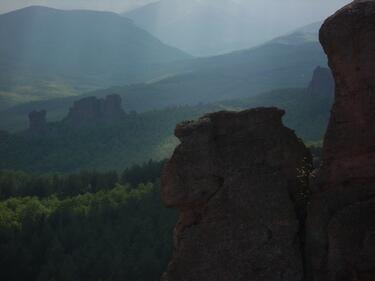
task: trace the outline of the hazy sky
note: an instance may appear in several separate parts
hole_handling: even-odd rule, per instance
[[[120,12],[140,6],[157,0],[0,0],[0,13],[2,13],[17,9],[28,6],[34,5],[38,5],[51,7],[65,9],[81,9],[102,10]]]
[[[20,8],[32,5],[39,5],[52,7],[64,9],[85,9],[104,10],[111,11],[120,12],[137,7],[157,0],[0,0],[0,13],[6,12]],[[351,1],[349,0],[295,0],[296,3],[310,2],[313,3],[321,3],[322,9],[327,6],[327,9],[332,9],[332,7],[339,7]],[[285,0],[264,0],[265,5],[267,2],[282,3]],[[230,0],[237,2],[247,2],[250,4],[254,0]],[[215,1],[213,0],[198,0],[201,1]],[[184,1],[193,1],[191,0],[182,0]],[[180,2],[181,0],[175,0]],[[270,6],[270,3],[266,4]]]

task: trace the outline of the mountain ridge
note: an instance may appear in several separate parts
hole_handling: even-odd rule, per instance
[[[38,6],[32,6],[0,15],[0,37],[2,41],[0,48],[0,96],[11,98],[13,94],[15,104],[17,99],[34,100],[80,94],[86,91],[126,83],[138,82],[158,76],[158,64],[191,58],[191,56],[173,47],[168,46],[152,35],[136,26],[129,20],[115,13],[83,10],[72,10],[68,11]]]
[[[132,19],[135,23],[169,44],[177,47],[199,57],[217,55],[258,45],[266,42],[280,35],[292,31],[300,26],[323,19],[327,15],[321,12],[317,4],[292,0],[285,3],[274,3],[270,6],[264,5],[262,1],[231,1],[227,0],[221,1],[184,1],[160,0],[123,13],[125,17]],[[300,9],[299,13],[292,18],[287,16],[288,7],[295,7],[297,4]],[[272,17],[272,24],[267,20]]]

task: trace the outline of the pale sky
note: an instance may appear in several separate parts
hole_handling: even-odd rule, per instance
[[[28,6],[37,5],[51,7],[61,9],[79,9],[100,10],[120,12],[138,7],[148,3],[156,1],[157,0],[0,0],[0,13],[3,13]]]
[[[0,0],[0,13],[4,13],[13,10],[33,5],[38,5],[52,7],[62,9],[79,9],[102,10],[109,11],[120,12],[141,6],[148,3],[158,1],[156,0]],[[351,1],[349,0],[296,0],[296,2],[303,3],[303,2],[318,3],[321,5],[323,10],[325,6],[336,7],[340,7]],[[233,0],[231,1],[244,2],[248,2],[250,5],[252,0]],[[268,2],[278,2],[279,4],[283,2],[283,0],[268,0]],[[214,1],[212,0],[199,0],[202,1]],[[271,3],[267,3],[268,6]],[[267,0],[265,0],[266,4]],[[175,0],[180,1],[182,0]],[[185,0],[190,1],[192,0]]]

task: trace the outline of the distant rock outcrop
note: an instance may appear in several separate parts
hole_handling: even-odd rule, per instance
[[[48,128],[48,126],[46,118],[47,112],[44,110],[39,111],[33,110],[35,111],[30,112],[28,116],[29,118],[29,132],[33,134],[40,135],[41,135],[47,132]]]
[[[314,71],[312,80],[309,85],[307,90],[309,95],[310,95],[314,97],[318,96],[333,96],[334,94],[334,90],[335,86],[334,81],[331,70],[327,68],[319,67],[317,67]]]
[[[307,256],[310,280],[319,281],[366,281],[375,280],[375,124],[375,0],[357,0],[341,9],[334,15],[326,20],[320,32],[320,39],[329,59],[329,63],[336,81],[335,101],[333,106],[332,113],[324,143],[322,164],[317,175],[307,225]]]
[[[105,99],[99,99],[95,97],[90,97],[84,98],[74,103],[73,107],[70,110],[68,115],[65,119],[64,122],[68,123],[75,127],[96,125],[105,123],[105,124],[119,120],[126,116],[126,114],[122,108],[121,103],[121,97],[115,94],[107,96]]]
[[[304,219],[309,170],[311,166],[311,155],[300,139],[295,136],[294,132],[281,124],[284,112],[275,108],[261,108],[239,112],[220,112],[207,115],[197,121],[183,123],[177,126],[175,133],[181,142],[165,169],[162,178],[162,197],[166,205],[180,210],[180,218],[175,230],[175,249],[173,257],[162,280],[167,281],[233,281],[283,281],[301,281],[304,275],[302,244],[300,233]]]

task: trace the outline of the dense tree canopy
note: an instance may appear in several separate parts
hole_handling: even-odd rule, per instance
[[[8,281],[19,280],[41,281],[132,280],[143,281],[158,280],[170,257],[172,244],[172,230],[176,220],[176,213],[163,207],[160,200],[158,176],[163,163],[150,162],[124,172],[120,180],[115,172],[102,173],[92,172],[83,172],[79,174],[62,176],[56,175],[32,175],[19,172],[0,172],[0,185],[3,198],[8,198],[0,201],[0,270],[3,279]],[[7,191],[11,193],[6,195],[6,185],[16,187]],[[132,180],[131,184],[125,183],[127,179]],[[158,173],[148,173],[159,169]]]

